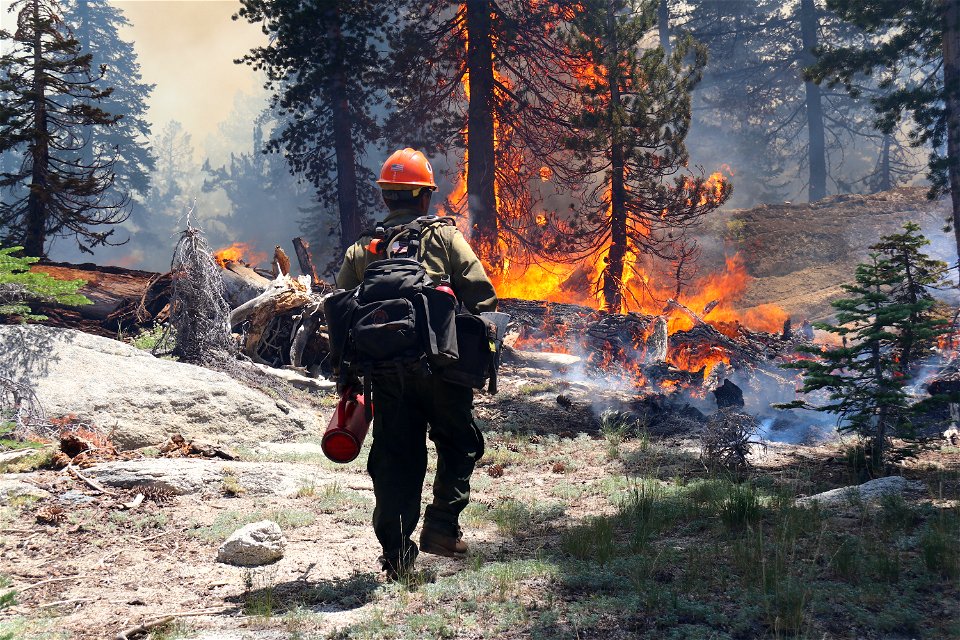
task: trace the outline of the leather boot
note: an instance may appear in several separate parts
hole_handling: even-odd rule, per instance
[[[465,557],[469,549],[462,536],[462,531],[458,526],[442,527],[425,523],[421,532],[420,541],[420,550],[430,554],[461,559]]]

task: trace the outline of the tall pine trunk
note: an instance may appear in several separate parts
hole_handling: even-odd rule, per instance
[[[880,179],[878,186],[878,191],[886,191],[892,188],[893,182],[891,172],[890,152],[891,152],[891,134],[884,134],[882,140],[882,145],[880,163],[879,169],[880,173]]]
[[[947,132],[947,144],[948,172],[952,205],[952,222],[958,253],[960,257],[960,0],[943,0],[943,32],[944,86]]]
[[[610,133],[611,185],[611,244],[608,255],[608,263],[604,271],[603,286],[604,302],[610,312],[618,312],[622,309],[623,293],[622,288],[627,240],[627,223],[624,155],[617,115],[621,108],[621,96],[619,90],[619,54],[616,17],[612,3],[608,1],[607,10],[607,23],[609,55],[607,65],[609,76],[610,103],[608,109]]]
[[[494,83],[491,23],[491,3],[487,0],[466,0],[467,54],[467,68],[469,75],[469,88],[467,158],[466,168],[469,217],[473,240],[478,253],[496,265],[500,262],[496,249],[498,232],[495,184],[494,107]]]
[[[43,257],[44,251],[47,216],[47,195],[49,191],[47,184],[47,176],[49,160],[49,147],[46,102],[46,88],[42,54],[42,32],[40,26],[40,15],[39,0],[32,0],[35,24],[33,47],[33,89],[34,131],[30,151],[31,155],[32,169],[31,183],[26,220],[26,230],[24,240],[24,252],[30,256]]]
[[[660,45],[668,58],[671,54],[670,35],[669,19],[670,20],[669,0],[659,0],[658,5],[658,33]]]
[[[809,186],[808,198],[811,202],[826,197],[826,180],[827,176],[826,165],[825,134],[820,85],[808,80],[805,84],[808,141]],[[803,52],[801,58],[805,68],[817,61],[813,52],[818,43],[818,22],[814,0],[800,0],[800,21]]]
[[[361,222],[358,207],[356,167],[356,158],[351,129],[351,110],[347,92],[347,81],[344,69],[347,63],[345,58],[343,38],[340,26],[342,16],[334,3],[328,32],[335,59],[339,61],[330,79],[330,94],[335,155],[337,168],[337,191],[341,238],[341,247],[344,252],[358,239],[361,231]]]
[[[87,0],[77,0],[75,14],[80,20],[80,26],[74,34],[81,47],[81,54],[91,54],[90,19],[90,12]],[[95,159],[94,142],[96,128],[92,126],[85,126],[86,133],[89,137],[85,139],[81,153],[81,163],[87,167],[93,167]],[[94,66],[95,62],[91,58],[91,69],[99,75],[99,69]]]

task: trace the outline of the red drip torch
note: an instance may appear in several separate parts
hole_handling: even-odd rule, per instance
[[[348,463],[357,458],[366,435],[369,429],[370,423],[366,418],[363,394],[350,389],[343,393],[321,441],[321,447],[327,458],[334,462],[341,463]]]

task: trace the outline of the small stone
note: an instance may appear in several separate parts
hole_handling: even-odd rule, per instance
[[[236,531],[219,547],[217,557],[218,562],[235,566],[252,567],[269,564],[277,561],[283,557],[287,542],[278,524],[269,520],[265,520],[247,525]]]

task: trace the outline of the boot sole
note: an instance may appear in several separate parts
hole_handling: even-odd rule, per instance
[[[428,545],[424,547],[421,542],[420,550],[421,552],[433,555],[458,559],[463,559],[467,557],[467,553],[458,553],[442,547],[435,547]]]

